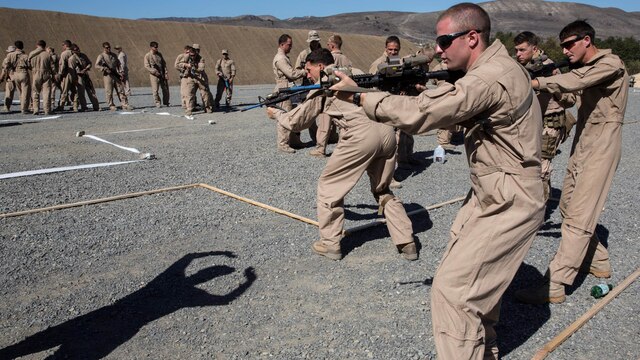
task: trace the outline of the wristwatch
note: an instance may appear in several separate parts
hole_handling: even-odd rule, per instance
[[[361,104],[361,93],[356,92],[356,93],[353,94],[353,104],[357,105],[355,106],[360,106]]]

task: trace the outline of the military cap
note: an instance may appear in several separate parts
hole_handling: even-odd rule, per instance
[[[116,45],[115,47],[114,45],[114,49],[119,50],[123,49],[122,48],[120,45]]]
[[[309,42],[316,41],[321,41],[321,39],[319,36],[318,32],[315,30],[311,30],[308,34],[308,39],[305,41]]]
[[[8,47],[6,51],[8,53],[10,53],[16,51],[16,47],[13,45],[12,45]]]
[[[192,48],[198,50],[200,49],[200,45],[196,43],[192,45]]]
[[[228,50],[224,49],[223,49],[221,53],[224,54],[228,54]]]

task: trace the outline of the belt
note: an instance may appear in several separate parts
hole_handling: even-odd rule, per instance
[[[540,177],[541,171],[540,166],[534,166],[522,168],[523,167],[499,166],[486,166],[488,167],[473,168],[469,169],[471,174],[477,176],[482,176],[490,174],[497,172],[501,172],[509,174],[522,176],[533,177]]]

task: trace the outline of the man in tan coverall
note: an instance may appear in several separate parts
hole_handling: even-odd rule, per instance
[[[544,198],[545,202],[549,197],[551,189],[550,179],[553,168],[552,161],[556,154],[558,146],[564,141],[574,123],[571,115],[567,116],[565,109],[574,106],[576,97],[573,93],[556,93],[557,98],[551,93],[538,91],[537,96],[542,108],[543,118],[542,149],[542,163],[541,167],[542,171],[541,176],[543,180],[544,190]],[[531,32],[526,31],[519,34],[514,38],[514,42],[516,54],[516,60],[531,71],[543,65],[553,64],[553,61],[546,56],[542,50],[538,48],[539,38]],[[553,72],[554,75],[561,73],[557,68]]]
[[[317,209],[320,235],[321,239],[313,243],[312,248],[315,253],[337,261],[342,258],[340,242],[343,236],[344,214],[344,199],[366,171],[370,179],[372,193],[380,206],[380,213],[385,215],[390,236],[400,253],[408,260],[416,260],[418,257],[412,233],[412,225],[400,200],[390,191],[389,186],[393,175],[395,162],[395,134],[391,127],[369,121],[361,107],[332,97],[324,99],[322,90],[315,90],[307,96],[306,101],[290,112],[268,107],[268,115],[290,130],[299,131],[309,127],[320,113],[325,113],[330,116],[343,133],[332,155],[329,159],[319,179],[317,193]],[[319,83],[322,71],[333,63],[333,56],[328,49],[317,49],[310,54],[306,66],[307,76],[312,82]]]
[[[100,111],[99,102],[96,95],[94,87],[89,74],[92,67],[92,62],[87,56],[87,55],[81,52],[79,46],[73,43],[71,48],[73,53],[69,60],[68,59],[69,66],[76,74],[77,83],[76,84],[77,95],[76,97],[80,107],[79,111],[84,111],[88,110],[85,94],[88,96],[94,111]]]
[[[206,113],[212,113],[214,106],[214,99],[210,89],[210,86],[207,73],[205,67],[205,62],[204,58],[200,54],[200,44],[193,44],[192,47],[197,55],[197,59],[198,69],[197,75],[195,79],[197,87],[198,87],[203,104],[204,109]]]
[[[29,71],[31,66],[30,64],[28,55],[23,51],[24,45],[22,41],[19,40],[14,43],[16,50],[8,54],[3,63],[3,71],[7,73],[9,77],[14,83],[16,88],[20,93],[20,102],[22,114],[28,114],[31,101],[31,83]],[[8,108],[8,106],[5,97],[5,107]]]
[[[560,208],[563,219],[561,228],[562,238],[558,250],[549,266],[548,275],[542,285],[536,288],[524,289],[516,293],[517,299],[529,303],[561,303],[566,299],[564,285],[572,285],[578,272],[590,273],[597,277],[611,277],[611,268],[608,251],[600,242],[595,230],[621,156],[621,131],[628,97],[629,77],[623,62],[608,49],[597,49],[594,43],[596,30],[584,21],[574,21],[561,30],[559,37],[563,51],[571,63],[583,65],[567,73],[534,79],[532,83],[533,88],[556,95],[562,93],[576,93],[578,100],[578,115],[575,135],[564,181],[560,203]]]
[[[186,110],[187,106],[187,96],[183,91],[184,89],[182,85],[182,80],[185,74],[184,73],[183,68],[179,67],[178,64],[185,61],[185,60],[189,55],[189,51],[192,47],[190,45],[186,45],[183,50],[183,52],[178,55],[174,63],[174,67],[178,72],[179,75],[181,88],[180,87],[181,102],[182,108]]]
[[[158,43],[153,40],[150,44],[150,50],[144,57],[144,68],[148,71],[154,100],[156,107],[162,107],[160,105],[169,106],[168,68],[162,55],[158,50]],[[160,99],[159,92],[160,88],[162,91],[162,100]]]
[[[335,67],[341,68],[346,67],[352,67],[352,62],[342,53],[341,48],[343,42],[341,36],[337,34],[332,34],[329,38],[327,42],[327,47],[331,52],[334,58],[335,63]]]
[[[519,268],[543,220],[544,213],[543,188],[540,176],[540,142],[542,130],[542,117],[539,104],[530,86],[530,79],[525,69],[511,58],[506,48],[497,40],[489,46],[491,24],[488,14],[478,5],[463,2],[441,13],[437,22],[437,52],[450,70],[461,70],[466,74],[453,84],[445,83],[434,89],[424,91],[416,97],[397,96],[386,93],[356,93],[338,92],[337,97],[361,103],[369,118],[414,133],[424,133],[430,130],[461,124],[468,129],[465,144],[471,176],[471,189],[451,228],[449,244],[435,275],[431,291],[431,310],[436,350],[440,359],[497,359],[498,351],[494,326],[498,322],[501,298]],[[333,89],[356,85],[351,79],[344,78]]]
[[[106,101],[111,111],[115,111],[116,107],[113,100],[113,92],[115,90],[123,109],[128,110],[132,108],[128,105],[127,95],[124,92],[122,82],[123,70],[117,56],[112,52],[109,42],[103,42],[103,52],[97,57],[95,65],[102,73],[103,77]]]
[[[77,110],[76,87],[75,85],[77,81],[75,72],[71,71],[68,64],[68,60],[72,54],[71,47],[73,43],[69,40],[64,40],[62,46],[63,50],[60,55],[59,59],[58,72],[56,78],[60,85],[61,89],[61,93],[58,105],[55,111],[63,111],[65,106],[68,102],[73,104],[75,110]]]
[[[2,72],[0,76],[0,83],[5,80],[4,107],[4,111],[8,113],[12,105],[15,91],[15,83],[11,78],[9,69],[3,64],[8,63],[9,54],[10,54],[16,51],[15,45],[10,45],[6,51],[7,55],[3,61]]]
[[[273,57],[272,66],[276,82],[275,90],[288,87],[291,85],[290,83],[305,76],[306,70],[296,69],[292,66],[288,55],[293,46],[292,38],[287,34],[282,34],[278,40],[278,53]],[[299,133],[292,132],[284,127],[279,123],[276,124],[277,132],[277,149],[282,152],[289,153],[296,153],[292,146],[297,147],[302,145]],[[278,105],[286,111],[290,111],[293,107],[291,100],[286,100]]]
[[[193,112],[196,105],[196,92],[198,88],[197,80],[200,75],[200,70],[201,66],[204,67],[204,64],[200,56],[197,54],[195,49],[189,47],[188,52],[188,56],[178,57],[176,67],[181,73],[181,94],[184,94],[184,101],[186,106],[185,113],[187,115],[192,115]]]
[[[56,90],[61,93],[60,83],[55,79],[55,75],[58,74],[59,68],[59,56],[55,53],[55,49],[53,47],[47,46],[46,49],[51,56],[54,68],[54,77],[52,78],[51,97],[51,103],[54,107],[56,103]]]
[[[40,96],[42,93],[44,115],[47,115],[51,113],[51,84],[54,73],[54,67],[52,59],[50,55],[46,50],[46,43],[43,39],[36,42],[36,49],[29,54],[29,59],[32,72],[33,83],[32,84],[32,94],[33,114],[36,115],[39,113],[40,105]]]
[[[113,48],[116,50],[118,59],[120,62],[122,70],[122,86],[124,94],[130,97],[131,95],[131,90],[129,81],[129,77],[128,58],[126,54],[120,45],[117,45]]]
[[[228,50],[224,49],[222,51],[222,58],[217,60],[215,67],[216,75],[218,76],[218,80],[214,105],[215,108],[219,108],[222,95],[225,90],[227,91],[225,102],[227,107],[229,106],[232,98],[233,90],[233,81],[236,75],[236,71],[235,62],[229,58]]]

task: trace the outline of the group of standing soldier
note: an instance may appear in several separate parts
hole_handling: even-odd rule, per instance
[[[66,39],[62,44],[62,51],[59,56],[55,53],[55,49],[47,46],[45,40],[39,40],[36,44],[36,49],[26,55],[23,42],[18,40],[6,50],[7,54],[2,64],[2,72],[0,80],[5,82],[4,112],[10,112],[16,90],[20,93],[20,109],[23,114],[39,114],[41,100],[44,115],[64,111],[65,106],[71,106],[73,111],[80,112],[89,110],[87,98],[94,111],[99,111],[100,107],[90,75],[90,70],[94,65],[85,54],[81,52],[78,45]],[[219,107],[222,96],[226,91],[225,104],[229,107],[232,97],[234,79],[236,75],[236,67],[227,50],[222,50],[222,57],[215,63],[215,71],[219,79],[215,101],[211,93],[204,60],[199,54],[200,48],[198,44],[185,47],[185,51],[176,58],[175,66],[180,76],[182,104],[186,114],[190,115],[196,106],[195,92],[199,88],[205,112],[210,112]],[[112,52],[110,42],[104,42],[100,53],[95,62],[95,67],[102,73],[105,92],[105,100],[110,110],[115,110],[114,93],[120,102],[122,109],[130,110],[129,99],[131,93],[127,55],[120,46],[115,46],[116,53]],[[152,40],[149,51],[144,57],[144,69],[149,72],[150,82],[156,107],[169,106],[168,68],[163,56],[158,50],[159,44]],[[56,103],[56,88],[61,95]]]
[[[560,200],[562,241],[540,285],[516,291],[516,299],[526,303],[562,303],[565,299],[565,285],[571,285],[579,272],[589,273],[597,277],[611,277],[609,253],[596,234],[595,229],[621,155],[621,131],[627,99],[629,77],[619,57],[594,45],[595,31],[586,21],[579,20],[565,26],[559,34],[562,49],[572,66],[569,72],[540,75],[532,80],[528,71],[537,64],[550,62],[538,47],[538,38],[528,31],[515,37],[516,60],[499,40],[489,43],[491,26],[488,14],[478,5],[463,2],[441,13],[436,24],[436,50],[445,69],[463,73],[458,80],[440,83],[433,89],[422,88],[417,96],[395,95],[384,92],[358,92],[357,84],[335,66],[337,60],[330,50],[320,48],[318,33],[309,32],[310,49],[303,51],[293,66],[287,56],[293,45],[290,35],[281,35],[273,65],[277,88],[288,87],[294,81],[305,76],[312,83],[318,83],[329,68],[342,80],[331,88],[332,97],[320,90],[310,92],[305,101],[294,109],[288,102],[267,109],[268,116],[277,121],[278,150],[291,154],[299,141],[298,132],[324,121],[323,115],[341,130],[341,136],[318,181],[317,204],[320,238],[311,245],[315,253],[334,260],[342,259],[341,245],[344,216],[344,197],[366,171],[370,178],[371,190],[387,220],[390,235],[399,252],[408,260],[417,259],[410,223],[398,198],[389,190],[396,154],[395,127],[409,136],[439,129],[465,129],[465,147],[470,168],[471,189],[451,228],[449,243],[434,277],[431,293],[431,309],[434,337],[439,359],[498,359],[497,336],[494,328],[499,318],[501,299],[523,261],[543,221],[545,205],[550,195],[551,162],[559,146],[576,122],[576,129]],[[388,39],[384,57],[398,53],[401,42]],[[575,104],[577,108],[577,120],[565,110]],[[319,144],[315,152],[324,151]]]

